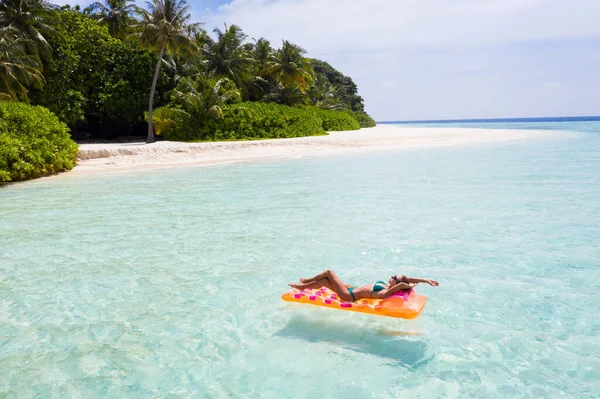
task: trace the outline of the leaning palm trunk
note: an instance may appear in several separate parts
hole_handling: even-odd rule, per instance
[[[196,28],[197,24],[186,24],[190,17],[187,13],[188,6],[186,0],[153,0],[147,2],[148,10],[136,6],[135,11],[141,16],[141,20],[137,26],[139,30],[137,35],[140,37],[140,42],[144,47],[152,49],[160,49],[153,79],[149,101],[148,124],[148,134],[146,142],[151,143],[155,141],[152,120],[153,101],[163,56],[166,48],[173,54],[181,53],[190,50],[194,47],[187,33],[191,30]]]
[[[161,47],[158,58],[153,79],[152,84],[149,101],[148,120],[148,133],[146,143],[152,143],[156,141],[154,135],[152,120],[153,104],[154,95],[162,61],[163,54],[166,46],[166,42],[164,42]]]

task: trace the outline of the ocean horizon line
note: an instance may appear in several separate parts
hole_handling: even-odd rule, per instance
[[[556,117],[539,117],[505,118],[484,118],[462,119],[443,119],[421,120],[407,120],[385,121],[375,121],[379,124],[405,124],[428,123],[495,123],[518,122],[575,122],[596,121],[600,121],[600,116],[558,116]]]

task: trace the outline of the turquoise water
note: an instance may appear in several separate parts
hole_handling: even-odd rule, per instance
[[[363,398],[533,398],[591,398],[599,396],[600,344],[600,123],[554,124],[555,133],[543,138],[492,144],[335,156],[88,176],[64,176],[8,186],[0,190],[0,397],[38,397]],[[346,281],[362,285],[397,273],[437,279],[441,287],[417,287],[429,300],[422,315],[412,322],[286,303],[279,299],[288,282],[332,268]]]

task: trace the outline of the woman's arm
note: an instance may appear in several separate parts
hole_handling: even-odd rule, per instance
[[[399,283],[391,287],[382,290],[378,292],[374,292],[373,294],[373,298],[378,299],[383,299],[388,297],[396,292],[403,290],[408,290],[412,288],[416,285],[416,283],[412,283],[408,284],[404,283]]]
[[[433,286],[438,286],[439,284],[438,282],[434,280],[421,278],[407,277],[408,281],[411,283],[425,283],[429,284]]]

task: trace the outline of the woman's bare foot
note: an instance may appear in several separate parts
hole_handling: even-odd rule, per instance
[[[305,288],[305,284],[295,284],[289,283],[291,284],[287,284],[291,287],[296,289],[301,290]]]
[[[308,283],[310,281],[309,279],[301,278],[300,277],[300,282],[304,283]]]

